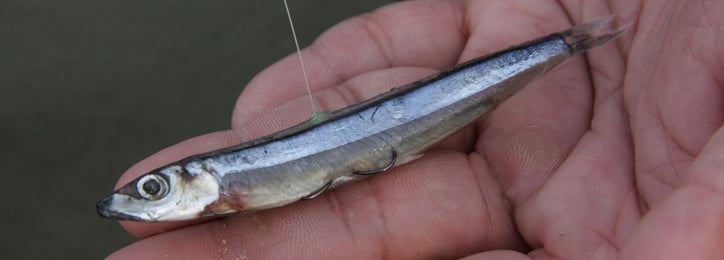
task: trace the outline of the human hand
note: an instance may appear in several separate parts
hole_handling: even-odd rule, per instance
[[[576,2],[508,1],[417,1],[401,2],[339,24],[303,51],[319,110],[330,110],[349,105],[455,64],[514,44],[614,13],[619,25],[634,23],[634,27],[615,43],[607,44],[566,62],[507,101],[488,117],[478,121],[426,152],[423,158],[385,173],[327,193],[315,199],[265,211],[231,216],[205,223],[122,223],[131,233],[141,236],[177,229],[144,239],[111,255],[120,258],[319,258],[448,258],[466,256],[473,258],[623,258],[722,259],[724,253],[724,131],[720,130],[724,116],[721,83],[724,79],[724,51],[721,47],[724,3],[709,1],[584,1]],[[224,147],[267,134],[309,118],[310,111],[296,57],[292,55],[262,72],[243,91],[233,115],[233,129],[194,138],[162,151],[130,168],[118,183],[123,184],[145,172],[189,155]]]

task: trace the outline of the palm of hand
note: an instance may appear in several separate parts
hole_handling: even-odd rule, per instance
[[[500,107],[490,117],[482,119],[428,151],[423,158],[386,174],[328,193],[318,199],[268,211],[230,217],[146,238],[113,256],[221,257],[310,258],[315,256],[371,258],[457,257],[479,253],[476,257],[525,257],[510,250],[529,251],[528,256],[562,258],[666,257],[683,258],[721,257],[724,214],[724,178],[721,174],[724,156],[724,134],[719,130],[723,115],[720,85],[724,54],[720,46],[724,4],[702,1],[667,5],[652,3],[638,5],[631,1],[570,4],[466,1],[415,1],[398,4],[336,26],[304,52],[318,104],[325,110],[346,106],[456,63],[569,26],[568,16],[577,24],[612,12],[622,18],[622,24],[635,22],[634,28],[615,44],[602,46],[582,57],[576,57],[533,84]],[[267,69],[252,82],[239,99],[232,130],[199,137],[160,152],[129,170],[122,182],[158,166],[190,154],[222,147],[277,130],[309,117],[308,103],[303,96],[302,77],[292,56]],[[134,234],[145,235],[191,223],[155,224],[123,223]]]

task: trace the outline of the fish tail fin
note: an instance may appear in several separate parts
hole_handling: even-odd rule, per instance
[[[613,21],[613,16],[609,15],[584,24],[579,25],[560,33],[571,50],[571,54],[577,54],[608,42],[615,39],[628,30],[631,26],[631,23],[615,29],[610,29],[610,26]]]

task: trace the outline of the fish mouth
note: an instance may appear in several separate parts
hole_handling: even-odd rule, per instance
[[[140,221],[146,221],[148,220],[136,216],[114,210],[113,209],[113,195],[109,195],[100,200],[96,205],[97,214],[104,218],[111,219],[119,220]]]

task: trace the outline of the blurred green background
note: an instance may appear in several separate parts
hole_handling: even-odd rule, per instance
[[[294,47],[281,0],[271,1],[107,0],[0,0],[0,154],[2,205],[0,246],[5,259],[98,259],[136,240],[111,221],[96,216],[95,207],[96,200],[110,192],[119,175],[131,165],[158,150],[187,138],[213,131],[229,128],[232,107],[243,86],[258,72],[275,61],[293,52]],[[377,8],[393,1],[323,0],[291,0],[290,4],[302,46],[307,45],[324,30],[345,18]]]

